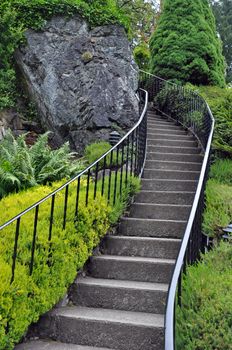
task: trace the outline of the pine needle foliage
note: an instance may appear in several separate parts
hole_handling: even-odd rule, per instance
[[[14,137],[11,131],[8,131],[4,139],[0,143],[0,198],[3,197],[12,192],[17,192],[20,190],[32,187],[39,184],[45,184],[65,178],[68,178],[78,173],[83,167],[82,162],[74,160],[75,153],[70,152],[68,142],[58,149],[53,150],[49,147],[48,142],[49,132],[39,136],[37,142],[31,147],[28,146],[25,141],[26,133],[16,138]]]
[[[185,83],[190,82],[196,85],[213,85],[225,87],[225,64],[222,52],[221,43],[216,33],[216,29],[215,20],[210,7],[208,0],[164,0],[164,8],[160,18],[158,26],[152,37],[150,42],[151,52],[151,69],[152,73],[157,74],[163,78]]]

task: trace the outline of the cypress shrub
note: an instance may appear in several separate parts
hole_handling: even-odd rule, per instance
[[[208,0],[164,0],[164,8],[158,26],[152,37],[150,42],[151,52],[151,69],[152,73],[157,74],[163,78],[178,81],[183,83],[188,82],[198,85],[213,85],[225,87],[225,64],[222,52],[221,42],[217,38],[215,21]]]

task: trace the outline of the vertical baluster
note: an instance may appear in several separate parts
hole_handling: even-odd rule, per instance
[[[89,191],[90,177],[90,170],[89,168],[87,175],[87,180],[86,195],[86,208],[88,205],[89,195]]]
[[[127,148],[126,153],[126,168],[125,183],[126,187],[127,187],[128,181],[128,174],[129,158],[129,137],[128,135],[126,142],[126,150]]]
[[[69,185],[67,185],[65,189],[65,195],[64,208],[63,223],[63,230],[65,230],[66,226],[67,210],[68,201],[68,197]]]
[[[117,188],[117,180],[118,170],[119,150],[119,146],[117,147],[116,156],[116,167],[115,174],[114,189],[113,204],[114,206],[116,202]]]
[[[105,187],[105,176],[106,164],[107,156],[104,157],[103,170],[102,183],[101,194],[103,197],[104,193],[104,189],[105,191],[104,185]]]
[[[36,206],[35,210],[34,225],[33,235],[32,248],[31,256],[30,269],[30,275],[32,275],[34,263],[34,258],[36,242],[37,227],[38,219],[39,206],[40,205]]]
[[[80,189],[80,185],[81,177],[79,177],[77,181],[77,185],[76,196],[76,201],[75,214],[76,219],[78,215],[79,201]]]
[[[179,276],[178,283],[178,304],[181,308],[181,302],[182,286],[182,271],[181,271]]]
[[[51,206],[50,216],[49,233],[48,240],[50,243],[52,236],[53,220],[54,213],[55,197],[55,193],[52,197]]]
[[[109,164],[110,168],[109,176],[108,187],[108,203],[110,203],[111,188],[111,184],[112,170],[113,154],[114,151],[113,150],[110,154],[110,166]]]
[[[120,181],[120,197],[122,197],[122,191],[123,175],[124,159],[124,142],[123,140],[121,154],[122,155],[121,162],[121,166]]]
[[[138,136],[139,136],[138,132],[138,128],[137,126],[136,132],[136,136],[135,143],[136,141],[135,152],[135,176],[138,176],[139,175],[138,170]]]
[[[97,190],[98,176],[98,169],[99,165],[97,162],[95,172],[95,177],[94,192],[94,201],[96,198]]]
[[[20,216],[17,220],[16,225],[15,237],[14,248],[12,260],[13,260],[12,263],[12,271],[11,280],[10,284],[12,284],[14,280],[15,275],[15,271],[17,255],[18,243],[20,228],[20,222],[21,218]]]
[[[131,135],[131,159],[130,172],[130,176],[134,175],[133,174],[133,169],[134,163],[133,165],[134,155],[134,130]]]

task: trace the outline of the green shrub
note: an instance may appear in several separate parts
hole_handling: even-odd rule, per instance
[[[166,111],[167,114],[183,123],[184,127],[185,126],[189,128],[194,121],[196,128],[202,131],[203,125],[203,118],[204,108],[203,104],[201,110],[195,111],[191,111],[192,102],[193,98],[191,89],[186,88],[184,91],[180,86],[172,85],[167,83],[162,89],[155,97],[154,104],[156,108],[162,111]]]
[[[222,184],[226,184],[232,186],[232,160],[228,159],[223,159],[225,160],[219,159],[211,166],[210,173],[210,177],[214,179],[218,182]]]
[[[213,237],[220,237],[222,233],[222,228],[226,226],[230,223],[232,216],[232,186],[228,185],[219,183],[215,179],[211,179],[207,181],[206,194],[206,208],[204,212],[204,216],[203,229],[206,234]]]
[[[151,55],[150,54],[149,46],[145,43],[141,43],[140,45],[136,46],[133,53],[134,53],[134,57],[136,62],[140,69],[147,71],[149,70],[149,64]]]
[[[53,151],[48,145],[48,132],[40,136],[37,141],[32,147],[28,147],[25,141],[26,134],[22,135],[15,139],[11,131],[8,131],[5,138],[0,143],[0,198],[10,193],[34,186],[38,184],[44,184],[59,180],[65,177],[70,177],[77,174],[83,168],[83,164],[79,161],[73,161],[74,153],[70,153],[68,142],[60,148]]]
[[[182,307],[177,307],[176,316],[176,348],[182,350],[231,350],[232,340],[232,297],[232,276],[231,272],[232,266],[232,248],[230,244],[222,243],[208,254],[204,255],[201,262],[194,266],[188,267],[186,276],[184,279],[182,289]]]
[[[228,157],[232,158],[232,104],[232,89],[223,89],[216,87],[212,86],[204,87],[202,86],[198,88],[199,93],[203,96],[208,103],[216,120],[214,137],[213,146],[214,149],[220,157]]]
[[[86,146],[84,153],[84,158],[87,160],[88,166],[97,160],[104,154],[111,149],[112,146],[111,146],[109,142],[101,141],[97,142],[95,142]],[[121,165],[122,159],[122,155],[120,150],[118,153],[118,160],[117,157],[117,151],[115,150],[112,155],[112,161],[111,158],[111,154],[109,154],[106,158],[106,167],[114,167],[118,165]],[[104,159],[103,158],[100,162],[100,167],[103,167],[104,163]]]
[[[29,212],[21,218],[20,231],[18,246],[18,251],[14,282],[10,284],[11,275],[12,255],[14,245],[15,225],[11,225],[0,231],[0,350],[12,350],[15,343],[18,343],[30,324],[37,321],[40,315],[52,308],[64,295],[68,287],[73,281],[77,272],[84,264],[108,229],[110,224],[116,222],[128,203],[130,197],[139,185],[139,180],[134,178],[128,178],[129,187],[125,187],[125,174],[122,173],[123,184],[120,197],[120,177],[113,173],[111,177],[110,188],[110,204],[108,204],[108,190],[109,177],[105,178],[106,189],[102,197],[101,192],[102,178],[98,182],[96,200],[93,199],[94,187],[94,182],[90,182],[88,207],[85,206],[87,181],[84,177],[81,181],[81,190],[79,200],[78,219],[75,218],[76,188],[76,182],[69,185],[68,205],[66,227],[62,231],[65,191],[63,190],[56,195],[53,223],[52,238],[49,243],[49,221],[51,206],[51,199],[40,205],[37,233],[34,266],[33,273],[29,277],[29,265],[31,257],[31,249],[32,245],[34,210]],[[62,183],[57,183],[50,186],[37,186],[29,190],[7,196],[0,201],[0,207],[1,217],[0,224],[2,224],[32,204],[48,194]],[[117,186],[116,192],[118,196],[114,205],[114,190],[115,182]]]

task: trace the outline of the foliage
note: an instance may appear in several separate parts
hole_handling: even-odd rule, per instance
[[[215,17],[218,31],[222,40],[223,49],[223,53],[226,59],[227,65],[227,81],[228,83],[232,83],[232,44],[231,46],[232,38],[232,1],[230,0],[219,0],[221,1],[210,0]]]
[[[11,131],[8,131],[4,139],[0,143],[0,198],[10,193],[34,186],[38,184],[44,184],[59,180],[65,177],[71,178],[70,177],[77,174],[83,167],[83,164],[79,161],[75,161],[73,158],[75,154],[70,152],[68,142],[58,149],[52,150],[48,145],[48,133],[40,135],[37,141],[32,147],[28,147],[25,141],[25,134],[15,139]]]
[[[134,57],[136,62],[140,69],[147,71],[149,69],[150,55],[150,51],[148,46],[145,42],[135,47],[134,52]]]
[[[219,156],[232,158],[232,104],[232,89],[221,89],[217,87],[211,86],[205,87],[201,86],[198,87],[198,91],[208,103],[211,109],[216,121],[214,137],[213,146]]]
[[[93,143],[86,146],[84,153],[84,157],[89,165],[96,161],[97,160],[108,151],[110,150],[112,146],[111,146],[109,142],[103,141],[98,141]],[[116,150],[107,155],[105,163],[106,167],[113,167],[119,165],[121,165],[122,160],[122,156],[121,151],[119,151],[118,158],[117,160],[117,152]],[[104,159],[102,159],[99,164],[100,164],[100,167],[103,167],[104,163]]]
[[[163,9],[159,21],[158,26],[153,35],[150,42],[151,54],[151,71],[165,79],[173,79],[183,83],[190,82],[197,85],[215,85],[225,87],[225,81],[224,74],[225,66],[220,42],[216,34],[215,20],[213,16],[212,11],[207,0],[164,0]]]
[[[0,277],[1,281],[0,290],[0,349],[11,350],[20,339],[31,323],[37,321],[39,316],[49,310],[62,298],[68,287],[74,281],[77,271],[81,268],[92,253],[94,247],[98,245],[101,238],[107,231],[110,223],[115,224],[128,203],[129,199],[138,188],[140,180],[133,178],[128,178],[128,187],[125,186],[125,174],[123,174],[122,196],[120,196],[119,177],[112,176],[111,181],[110,204],[108,204],[108,191],[101,195],[101,188],[102,180],[98,181],[97,199],[93,200],[94,182],[90,183],[88,207],[85,204],[87,180],[83,178],[80,184],[80,189],[78,217],[75,219],[76,189],[76,181],[69,186],[66,228],[62,230],[64,210],[65,189],[56,194],[53,222],[52,238],[49,242],[49,225],[51,205],[51,200],[44,201],[39,208],[39,218],[37,226],[36,247],[33,273],[29,277],[29,265],[31,257],[31,253],[33,230],[34,210],[29,212],[22,217],[20,225],[20,234],[18,244],[18,251],[14,282],[10,285],[13,246],[14,246],[15,225],[11,225],[0,231]],[[5,222],[58,187],[62,183],[56,183],[51,186],[37,186],[29,190],[23,191],[17,194],[12,194],[2,199],[0,203],[0,209],[2,213],[0,225]],[[117,185],[117,198],[113,207],[115,182]],[[104,178],[108,188],[109,178]]]
[[[214,179],[210,179],[207,183],[206,194],[205,192],[206,198],[206,208],[204,212],[204,216],[203,229],[206,234],[212,237],[219,238],[222,234],[222,228],[226,226],[230,223],[232,216],[232,186],[220,183]]]
[[[177,349],[192,350],[231,350],[232,338],[231,325],[232,327],[232,276],[231,272],[232,266],[232,248],[230,244],[222,243],[209,253],[204,255],[201,262],[194,266],[188,267],[186,276],[184,279],[182,289],[182,307],[177,307],[176,317],[177,321],[176,325],[177,331]]]
[[[193,97],[194,92],[186,87],[183,94],[182,88],[172,84],[166,83],[160,91],[155,98],[154,103],[156,108],[162,111],[164,111],[169,115],[175,119],[179,120],[185,127],[190,127],[192,123],[195,123],[195,127],[202,130],[203,126],[202,119],[203,121],[204,106],[202,103],[201,109],[199,104],[199,110],[191,110],[192,103]]]
[[[219,183],[224,184],[231,186],[232,186],[232,160],[228,159],[219,159],[211,166],[210,173],[210,177],[214,179]]]

